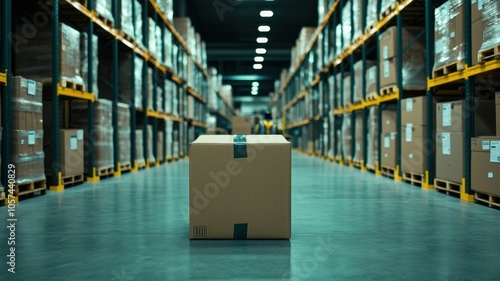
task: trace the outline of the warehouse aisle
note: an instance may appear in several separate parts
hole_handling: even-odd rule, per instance
[[[18,205],[17,252],[16,276],[6,275],[4,261],[0,275],[0,280],[124,280],[185,280],[190,279],[213,280],[239,276],[244,280],[497,280],[500,273],[500,212],[480,205],[463,203],[433,191],[427,191],[332,163],[298,154],[293,155],[293,228],[291,241],[188,241],[188,160],[148,170],[69,189],[60,194],[50,193],[46,196],[24,201]],[[5,223],[7,209],[2,206],[0,218]],[[5,259],[6,239],[1,239],[2,255]],[[6,232],[2,226],[2,238]]]

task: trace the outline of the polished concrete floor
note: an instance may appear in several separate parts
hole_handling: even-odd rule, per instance
[[[293,160],[293,228],[291,241],[189,241],[188,236],[188,160],[90,184],[77,186],[60,193],[54,193],[20,202],[17,207],[18,217],[16,233],[16,275],[6,273],[6,227],[1,227],[0,280],[106,280],[113,281],[152,280],[427,280],[500,280],[500,211],[475,204],[468,204],[433,191],[425,191],[415,187],[317,159],[295,154]],[[6,224],[7,208],[0,207],[0,221]]]

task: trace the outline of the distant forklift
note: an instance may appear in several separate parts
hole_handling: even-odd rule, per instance
[[[272,114],[269,110],[265,113],[264,120],[260,123],[257,119],[256,122],[257,124],[255,125],[254,132],[256,134],[268,134],[266,135],[275,134],[279,134],[277,126],[274,122],[273,119]]]

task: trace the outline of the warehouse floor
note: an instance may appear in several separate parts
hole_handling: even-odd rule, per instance
[[[359,171],[295,153],[293,159],[293,228],[291,241],[188,241],[188,161],[184,160],[168,165],[68,189],[62,193],[53,193],[21,202],[17,207],[18,216],[16,276],[7,275],[4,261],[0,275],[0,280],[114,280],[118,281],[145,280],[228,279],[238,277],[243,280],[498,280],[500,273],[500,212],[480,205],[463,203],[457,199]],[[0,219],[5,222],[7,209],[3,206],[0,210]],[[6,248],[6,239],[2,239],[1,250]],[[6,250],[1,251],[4,260]]]

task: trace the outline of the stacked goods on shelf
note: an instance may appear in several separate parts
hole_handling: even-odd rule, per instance
[[[463,22],[464,6],[461,0],[449,0],[435,10],[435,51],[434,74],[445,66],[455,63],[458,70],[463,69],[464,65],[464,27]],[[479,50],[475,50],[476,54]],[[446,72],[442,72],[442,74],[446,74]]]
[[[136,129],[135,134],[135,139],[136,137],[135,143],[136,141],[136,147],[135,160],[138,166],[140,167],[144,167],[146,163],[144,155],[144,151],[143,130],[141,129]]]
[[[351,83],[351,79],[350,74],[346,73],[343,78],[343,87],[342,91],[343,95],[343,106],[345,106],[351,104],[352,98]],[[338,94],[340,97],[340,93],[341,93],[339,90]]]
[[[172,137],[173,135],[172,150],[172,157],[175,158],[179,158],[180,154],[179,149],[179,143],[180,139],[179,135],[179,131],[178,126],[177,128],[173,128],[173,132]]]
[[[118,128],[114,129],[118,130],[119,137],[118,143],[119,157],[118,162],[123,166],[131,164],[131,142],[130,113],[130,108],[128,104],[118,103]]]
[[[194,100],[196,99],[192,96],[190,95],[188,96],[187,97],[187,113],[186,117],[188,118],[195,119],[195,105],[198,103]]]
[[[217,70],[213,67],[208,70],[209,75],[208,82],[208,105],[209,107],[214,109],[218,108],[218,102],[217,91],[219,90],[219,86],[217,82],[218,81],[217,76]]]
[[[43,116],[42,93],[42,84],[19,76],[16,76],[12,78],[12,128],[12,160],[16,170],[16,175],[15,179],[18,186],[42,180],[45,180],[43,140]]]
[[[306,50],[306,49],[312,38],[314,34],[316,28],[314,27],[302,27],[301,32],[300,30],[299,36],[294,47],[293,48],[292,46],[290,72],[297,63],[301,56],[305,54]]]
[[[144,62],[140,57],[128,54],[124,56],[120,56],[119,61],[119,74],[118,78],[119,80],[118,85],[120,90],[119,101],[130,105],[134,105],[136,109],[143,109],[143,83],[142,74],[143,70]],[[131,80],[134,84],[134,88],[131,87]],[[135,65],[132,69],[132,62]]]
[[[134,32],[135,43],[144,48],[143,39],[143,24],[142,15],[143,17],[142,8],[143,10],[141,3],[137,0],[133,0],[134,2],[134,28],[135,26]]]
[[[154,142],[153,129],[152,125],[148,125],[147,128],[147,142],[146,146],[147,150],[146,154],[147,158],[146,158],[150,163],[154,163],[156,160],[154,154],[154,147],[153,149]]]
[[[380,18],[384,18],[385,17],[384,14],[385,13],[388,11],[390,11],[393,9],[390,7],[394,7],[396,1],[392,0],[382,0],[380,4]]]
[[[172,21],[173,17],[173,1],[171,0],[158,0],[157,3],[159,8],[169,21]]]
[[[161,38],[156,38],[156,33],[157,25],[153,18],[148,18],[148,22],[146,22],[148,25],[148,49],[149,53],[157,59],[159,59],[160,50],[158,49],[157,48],[157,40],[161,40]]]
[[[478,60],[482,61],[491,57],[495,57],[499,54],[491,49],[500,46],[500,40],[498,35],[500,32],[500,4],[498,1],[488,0],[484,0],[483,7],[483,14],[482,19],[483,23],[482,42],[479,53]],[[474,4],[473,6],[473,19],[474,21],[474,16],[478,17],[480,16],[474,13]],[[472,52],[473,56],[475,51],[473,48]],[[477,31],[474,28],[473,31]]]
[[[98,35],[92,35],[92,52],[89,56],[88,51],[88,33],[82,32],[80,39],[80,72],[83,79],[83,82],[86,87],[86,90],[89,91],[90,87],[89,88],[88,68],[89,60],[92,59],[92,67],[93,75],[91,83],[92,83],[92,91],[94,94],[95,98],[98,98],[98,71],[99,67],[98,48]]]
[[[173,36],[171,32],[165,30],[163,40],[164,44],[163,51],[164,62],[167,67],[173,68],[173,45]]]
[[[207,130],[206,134],[208,134],[212,135],[217,134],[217,130],[216,132],[217,126],[217,118],[214,116],[209,115],[211,114],[207,114],[206,118],[207,122]]]
[[[26,44],[20,44],[17,50],[15,64],[16,73],[31,79],[35,79],[44,83],[52,82],[52,31],[49,23],[46,27],[38,29],[34,37],[27,41]],[[84,85],[80,70],[80,32],[72,28],[65,24],[59,23],[59,64],[60,80],[65,87],[69,83]],[[19,24],[16,28],[17,34],[22,34],[22,30],[27,26]]]
[[[346,1],[342,9],[341,21],[341,31],[340,33],[336,33],[337,36],[342,37],[342,43],[340,51],[342,51],[346,48],[351,45],[352,39],[351,33],[352,27],[351,22],[352,24],[351,15],[351,1]]]
[[[401,115],[402,129],[401,144],[402,142],[401,155],[402,171],[406,173],[411,173],[421,175],[425,174],[427,166],[427,152],[426,148],[428,144],[427,141],[427,126],[432,126],[432,124],[428,124],[426,120],[427,116],[427,97],[423,96],[423,97],[410,98],[402,100],[401,105],[402,103]]]
[[[172,120],[168,119],[165,123],[166,127],[166,144],[167,146],[166,151],[166,155],[167,159],[172,159],[173,157],[173,141],[174,123]]]
[[[164,150],[164,133],[161,131],[159,131],[157,137],[157,157],[157,161],[163,162],[165,160],[164,155],[165,155]]]
[[[318,0],[318,26],[321,25],[321,24],[327,13],[329,8],[327,0]]]
[[[326,117],[322,119],[323,123],[321,132],[322,154],[324,156],[328,156],[331,148],[331,144],[329,136],[330,129],[330,125],[329,118]]]
[[[233,99],[232,86],[230,85],[222,85],[220,89],[220,93],[229,104],[232,105],[233,103]]]
[[[363,5],[366,5],[363,0],[353,0],[352,5],[352,15],[353,19],[352,23],[353,35],[353,40],[361,36],[364,32],[362,24],[363,20],[362,15],[363,17]]]
[[[422,33],[423,29],[419,28],[404,27],[402,31],[403,35],[402,39],[403,53],[402,61],[403,69],[401,78],[404,89],[413,90],[425,90],[427,87],[425,68],[425,37]],[[397,72],[397,55],[398,51],[397,38],[397,28],[393,26],[389,28],[380,35],[380,56],[381,60],[379,72],[380,72],[380,88],[391,86],[396,86],[400,78]]]
[[[495,196],[500,196],[500,182],[499,178],[500,172],[500,136],[490,136],[492,137],[472,138],[471,143],[471,188],[477,192]]]
[[[366,67],[369,71],[363,72],[363,61],[361,60],[354,64],[354,73],[355,77],[354,78],[355,83],[354,86],[354,103],[359,102],[364,100],[363,93],[363,76],[367,76],[365,88],[367,97],[370,92],[367,91],[372,89],[367,87],[376,88],[375,79],[377,77],[368,77],[368,74],[371,74],[370,70],[374,72],[373,67],[376,62],[370,61],[366,61]],[[368,78],[373,78],[370,82]]]
[[[342,136],[342,145],[343,159],[349,161],[353,160],[352,155],[353,157],[352,138],[352,113],[347,113],[343,115]]]
[[[353,147],[353,153],[354,155],[353,160],[357,162],[363,162],[364,160],[364,154],[363,135],[364,137],[363,130],[363,115],[362,111],[355,111],[352,113],[355,117],[355,129],[354,127],[355,133],[355,147]]]
[[[238,116],[232,118],[232,134],[234,135],[238,134],[249,135],[247,134],[252,134],[252,128],[254,123],[253,121],[253,117],[249,116]]]
[[[119,7],[120,15],[119,13],[121,30],[126,34],[129,36],[134,36],[134,29],[133,0],[121,0],[123,1],[119,1],[120,9]]]
[[[180,122],[179,138],[179,142],[180,146],[179,153],[181,157],[187,154],[188,150],[188,143],[189,145],[188,138],[188,122],[186,121],[182,121],[184,122]]]
[[[396,124],[397,116],[396,106],[388,106],[390,107],[381,108],[382,112],[382,120],[381,124],[382,128],[382,145],[381,166],[388,169],[395,170],[397,163],[397,122]]]
[[[172,114],[175,116],[180,116],[181,111],[180,110],[182,103],[181,99],[181,95],[182,89],[180,88],[175,87],[175,85],[173,85],[172,90],[173,90],[172,93],[173,100],[172,105]]]
[[[97,13],[98,14],[102,16],[108,20],[112,22],[114,22],[114,19],[112,13],[112,0],[95,0],[94,6],[95,4],[95,10]]]
[[[342,33],[342,23],[340,23],[336,25],[335,32],[335,46],[334,44],[335,49],[334,56],[336,57],[341,54],[341,53],[343,50],[343,36],[341,35]]]
[[[174,113],[178,103],[178,98],[176,94],[177,92],[177,85],[169,80],[165,80],[164,86],[165,88],[165,101],[166,99],[165,105],[166,103],[165,112],[174,115],[178,115],[178,113]]]
[[[61,154],[60,158],[61,170],[60,170],[63,177],[68,176],[75,176],[84,174],[84,134],[83,130],[79,129],[64,129],[60,131],[60,150]],[[47,158],[51,157],[49,153],[45,153]],[[51,163],[52,161],[48,162]]]
[[[379,12],[377,8],[378,0],[368,0],[367,6],[366,19],[366,27],[368,28],[376,23],[378,19],[378,12]]]
[[[378,158],[378,149],[379,145],[378,140],[378,114],[379,106],[374,106],[369,108],[367,128],[368,129],[367,142],[367,156],[366,167],[374,170],[378,163],[379,156]]]
[[[70,128],[85,128],[85,139],[89,142],[93,143],[94,147],[94,165],[97,170],[104,170],[114,167],[113,140],[112,113],[112,102],[104,99],[99,99],[94,102],[94,114],[93,135],[89,135],[88,129],[88,102],[81,100],[74,100],[71,102],[70,121],[71,119]],[[92,175],[92,171],[88,171],[88,158],[90,146],[85,146],[85,173]]]
[[[441,180],[461,183],[464,176],[464,153],[465,121],[465,117],[469,114],[474,115],[474,135],[479,136],[490,136],[495,133],[494,114],[494,101],[482,100],[476,100],[474,112],[467,112],[464,99],[458,101],[438,103],[436,107],[436,164],[436,178]]]
[[[195,72],[197,71],[197,67],[194,64],[193,59],[199,61],[202,66],[206,67],[207,63],[207,59],[206,44],[202,40],[200,35],[195,31],[194,27],[191,22],[190,18],[183,17],[181,18],[174,18],[174,24],[176,29],[184,40],[191,51],[193,56],[194,57],[187,62],[188,71],[187,80],[189,86],[191,86],[199,80],[195,80]]]
[[[472,65],[476,65],[478,62],[478,52],[481,48],[483,41],[483,34],[484,30],[483,27],[485,26],[483,22],[483,8],[486,4],[488,7],[488,3],[483,3],[486,2],[482,0],[476,1],[478,0],[472,0],[471,5],[471,20],[472,24],[471,31],[472,40],[471,44],[472,60]],[[488,22],[495,17],[491,15],[484,20]]]
[[[156,94],[156,111],[161,112],[165,112],[164,105],[164,103],[162,93],[162,88],[159,86],[155,86]]]
[[[153,109],[153,68],[148,66],[147,71],[147,105],[148,109]]]
[[[377,67],[378,66],[374,65],[368,68],[366,72],[366,87],[365,91],[366,93],[366,97],[372,97],[378,94],[377,84],[376,81]]]

